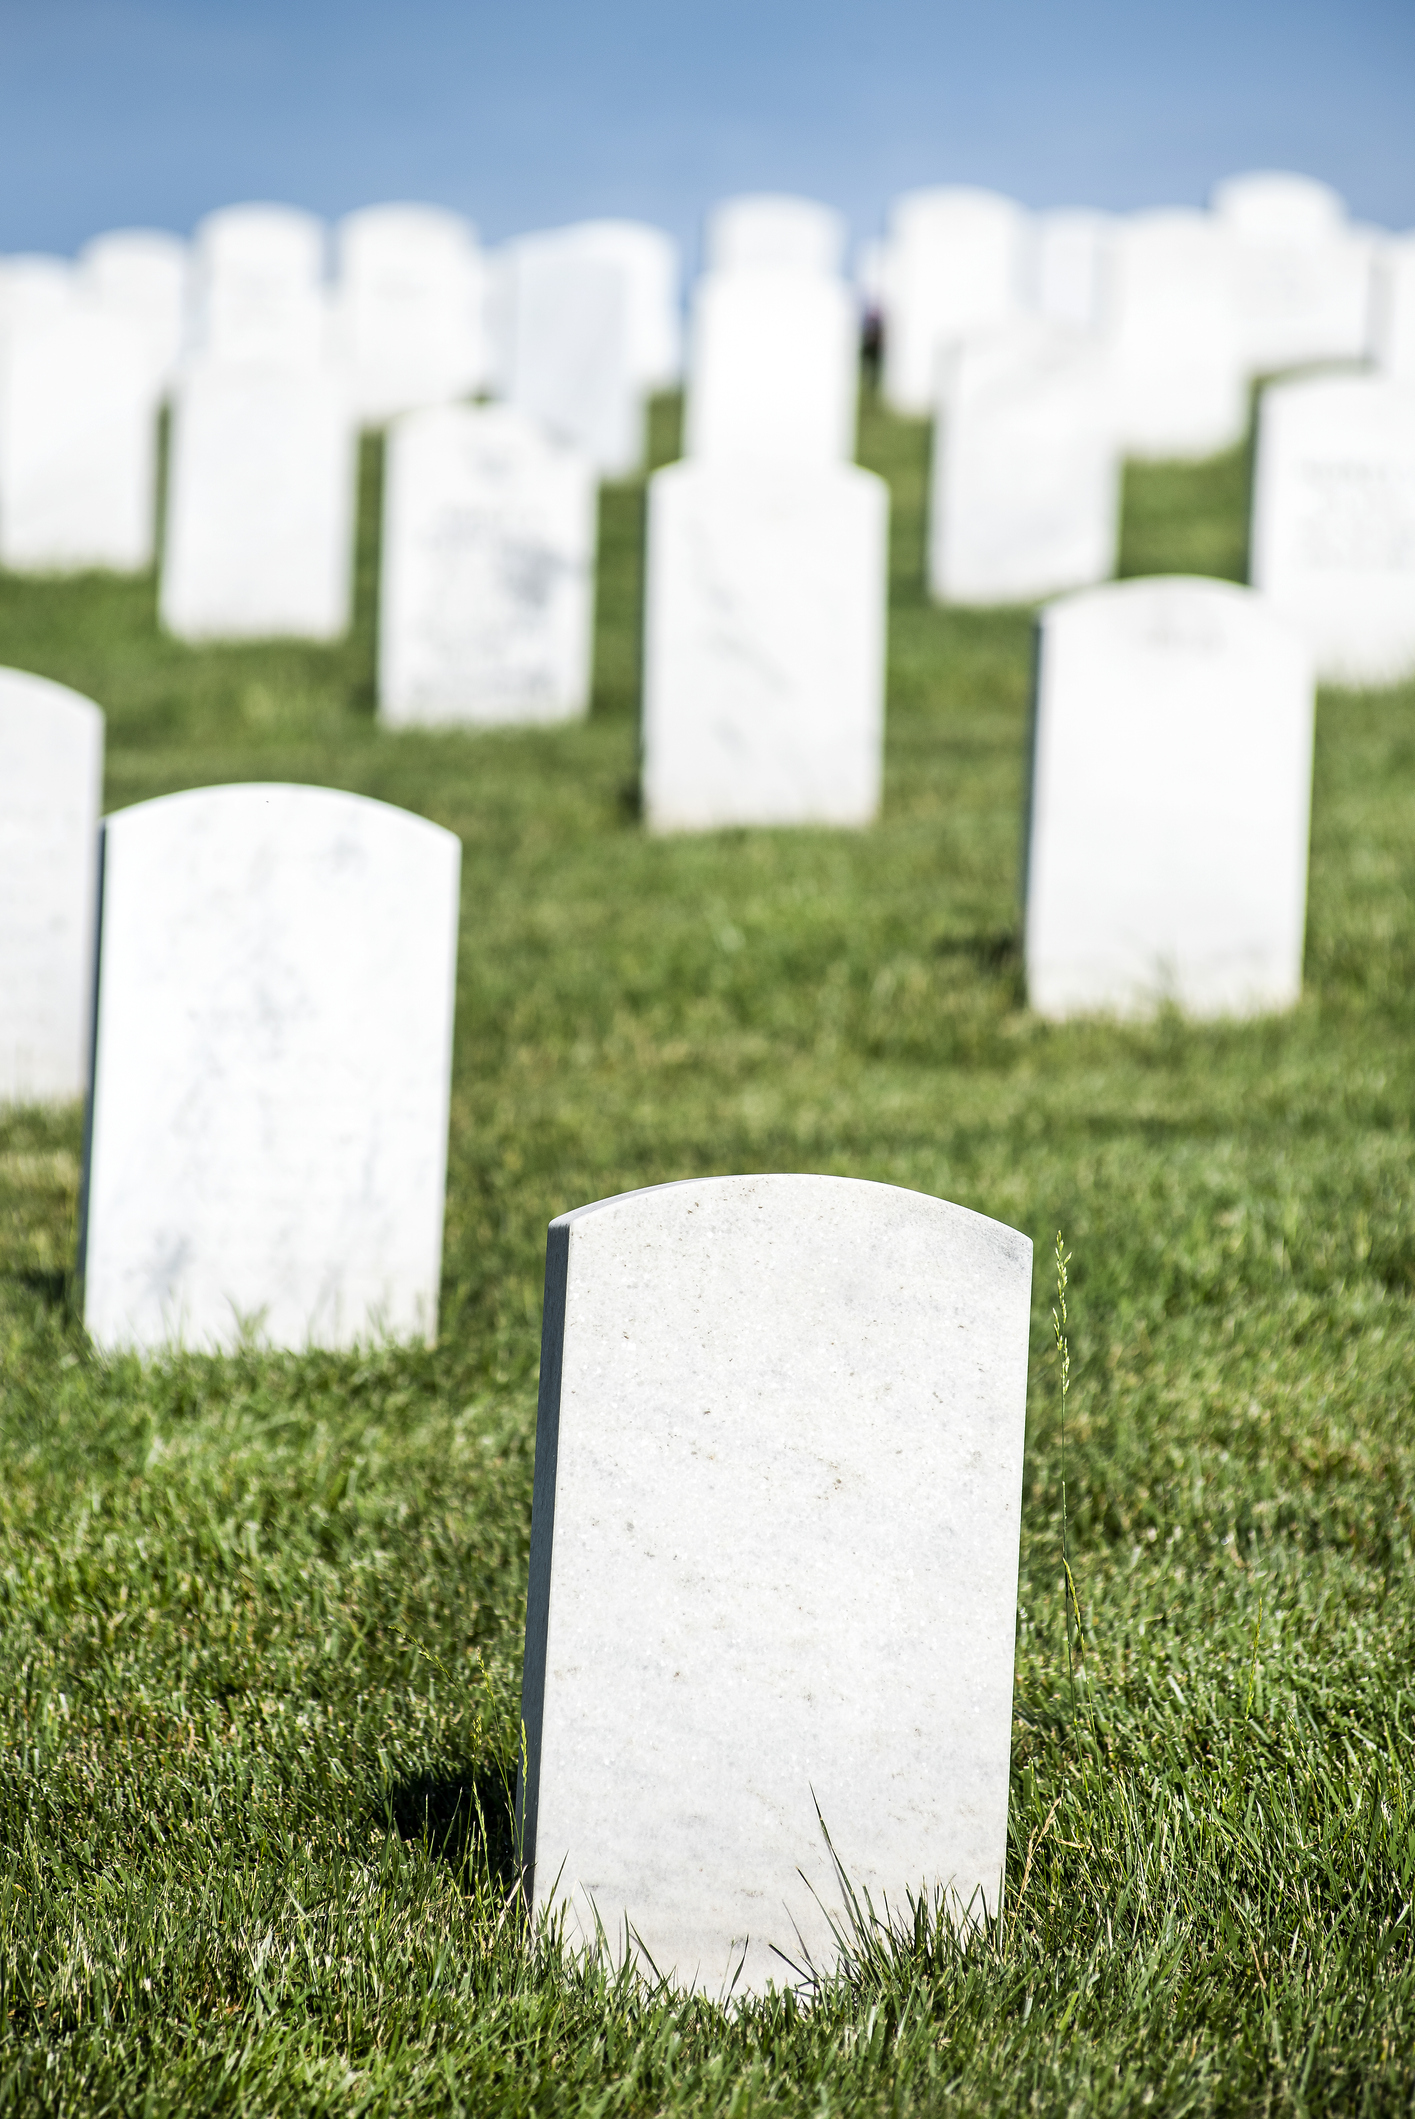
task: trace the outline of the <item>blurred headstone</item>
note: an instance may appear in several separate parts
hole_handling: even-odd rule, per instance
[[[854,453],[859,371],[859,327],[855,302],[845,282],[810,272],[758,267],[706,275],[695,288],[684,453],[704,461],[755,460],[819,464],[851,459]]]
[[[447,403],[471,394],[486,381],[483,311],[484,275],[474,228],[459,216],[434,206],[384,204],[345,216],[336,232],[339,275],[335,308],[339,354],[348,371],[353,402],[360,418],[376,422],[417,407]]]
[[[1415,233],[1387,241],[1378,251],[1373,288],[1373,353],[1378,369],[1390,379],[1415,386]]]
[[[148,355],[155,394],[163,395],[171,388],[185,349],[188,313],[188,247],[174,235],[154,230],[132,229],[109,232],[90,241],[81,252],[80,269],[84,287],[106,308],[127,318],[139,330]]]
[[[645,445],[644,393],[634,374],[631,282],[625,266],[606,257],[582,254],[577,244],[554,231],[519,239],[503,249],[499,295],[502,342],[502,390],[509,402],[585,453],[601,477],[622,479],[642,465]]]
[[[1033,306],[1041,319],[1074,331],[1094,332],[1105,322],[1109,245],[1116,219],[1112,215],[1081,209],[1060,209],[1042,213],[1035,219],[1032,258]]]
[[[1249,374],[1257,375],[1316,361],[1363,358],[1368,347],[1374,239],[1369,233],[1351,228],[1340,195],[1314,180],[1274,172],[1225,179],[1213,192],[1213,206],[1219,224],[1230,240],[1235,318],[1243,361]]]
[[[645,395],[674,388],[681,379],[683,362],[679,254],[673,239],[657,227],[630,220],[606,219],[573,224],[558,232],[562,240],[576,255],[613,266],[623,274],[627,290],[629,365],[636,388]]]
[[[285,206],[257,204],[226,207],[206,217],[196,229],[193,261],[194,345],[198,352],[221,363],[311,369],[321,365],[329,354],[329,306],[324,282],[326,239],[324,224],[309,214]]]
[[[18,671],[0,668],[0,1102],[74,1099],[84,1094],[89,1069],[99,813],[102,793],[104,718],[98,706],[62,685]]]
[[[463,722],[479,725],[564,720],[587,712],[591,685],[593,588],[597,520],[594,470],[579,452],[546,436],[513,407],[456,407],[407,414],[390,427],[386,460],[379,639],[379,713],[387,724]]]
[[[697,830],[748,824],[869,824],[878,810],[882,770],[888,491],[881,479],[855,468],[690,463],[669,466],[650,481],[644,698],[644,811],[651,831]]]
[[[885,395],[895,411],[920,417],[932,412],[941,358],[959,339],[1006,324],[1023,312],[1030,231],[1027,216],[1015,202],[990,192],[961,187],[910,192],[892,202],[886,265]]]
[[[1247,373],[1235,313],[1230,250],[1223,230],[1206,214],[1176,209],[1127,216],[1118,221],[1110,243],[1106,277],[1106,333],[1110,349],[1113,409],[1119,437],[1127,453],[1141,458],[1197,460],[1235,446],[1245,434],[1248,412]]]
[[[519,1793],[526,1895],[536,1915],[564,1915],[571,1948],[628,1952],[649,1975],[723,1999],[833,1971],[852,1924],[831,1854],[876,1918],[907,1921],[911,1898],[966,1931],[999,1915],[1006,1845],[1032,1246],[1020,1232],[937,1198],[881,1184],[824,1175],[713,1177],[636,1191],[565,1213],[549,1226],[522,1711],[525,1751]]]
[[[708,214],[705,232],[704,259],[706,270],[713,273],[750,269],[806,271],[836,277],[843,269],[847,232],[845,218],[833,208],[812,200],[787,194],[746,194],[720,201]]]
[[[1319,677],[1339,684],[1391,684],[1415,671],[1415,385],[1362,376],[1334,376],[1275,384],[1265,391],[1260,405],[1251,538],[1251,578],[1310,644]]]
[[[232,1347],[246,1337],[278,1347],[343,1346],[388,1334],[432,1339],[437,1324],[456,957],[460,844],[452,833],[398,809],[327,788],[224,786],[166,796],[111,815],[105,822],[95,1065],[81,1254],[85,1324],[100,1348]]]
[[[1310,655],[1299,637],[1255,591],[1212,580],[1158,577],[1087,590],[1047,607],[1040,624],[1025,916],[1025,963],[1030,1004],[1054,1020],[1080,1014],[1146,1015],[1168,1002],[1195,1016],[1248,1015],[1290,1007],[1301,991],[1315,692]]]

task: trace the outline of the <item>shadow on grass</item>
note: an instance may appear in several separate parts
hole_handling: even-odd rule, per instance
[[[483,1873],[496,1889],[509,1893],[519,1879],[515,1847],[513,1793],[498,1766],[488,1763],[455,1776],[418,1776],[394,1785],[386,1801],[390,1825],[406,1843],[422,1845],[433,1858],[445,1862],[470,1882],[474,1875]]]

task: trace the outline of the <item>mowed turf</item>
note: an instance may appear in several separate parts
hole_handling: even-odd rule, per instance
[[[108,711],[108,806],[199,783],[268,778],[335,784],[408,806],[458,831],[466,848],[442,1327],[435,1349],[101,1361],[84,1343],[70,1285],[81,1114],[0,1116],[0,2112],[110,2113],[1407,2112],[1415,2101],[1415,1315],[1411,1054],[1415,1017],[1415,688],[1320,701],[1306,995],[1289,1017],[1247,1025],[1043,1026],[1021,1003],[1016,902],[1031,636],[1028,613],[938,613],[921,593],[925,431],[866,406],[862,451],[894,488],[887,792],[873,832],[752,832],[652,843],[635,814],[642,487],[605,494],[595,710],[582,728],[487,735],[377,733],[371,684],[377,451],[366,452],[358,624],[347,648],[184,649],[157,636],[152,582],[0,583],[0,660],[74,683]],[[806,2009],[785,1998],[730,2014],[558,1963],[509,1910],[505,1782],[514,1762],[545,1221],[570,1204],[696,1172],[830,1171],[922,1188],[1018,1225],[1037,1243],[1006,1916],[963,1952],[935,1922],[870,1947]],[[1123,568],[1243,571],[1245,465],[1131,473]],[[1072,1383],[1063,1454],[1049,1253],[1059,1227],[1071,1250]],[[1066,1642],[1060,1568],[1063,1482],[1085,1639]]]

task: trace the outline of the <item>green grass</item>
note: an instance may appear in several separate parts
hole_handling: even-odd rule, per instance
[[[920,592],[925,435],[868,406],[862,446],[895,491],[890,711],[885,819],[872,833],[766,832],[650,842],[635,823],[640,488],[606,494],[595,711],[582,728],[481,736],[376,733],[371,685],[374,452],[367,454],[359,620],[346,648],[184,649],[157,637],[152,582],[0,583],[0,658],[80,686],[108,710],[110,806],[195,783],[270,777],[338,784],[418,809],[462,835],[464,890],[442,1332],[436,1349],[137,1362],[95,1358],[68,1306],[81,1116],[75,1111],[0,1115],[0,2112],[262,2113],[1407,2112],[1415,2105],[1415,1318],[1411,1041],[1415,1025],[1415,689],[1320,702],[1306,997],[1289,1017],[1250,1025],[1044,1026],[1020,1004],[1016,902],[1030,617],[932,610]],[[500,1912],[508,1858],[503,1787],[517,1705],[545,1221],[567,1205],[676,1176],[755,1168],[836,1171],[934,1191],[1028,1230],[1038,1245],[1006,1924],[962,1953],[934,1928],[871,1951],[808,2011],[783,1998],[727,2018],[706,2003],[639,1994],[526,1946]],[[1129,474],[1124,566],[1242,573],[1244,468],[1239,460]],[[1069,1684],[1060,1589],[1061,1454],[1048,1254],[1059,1225],[1074,1252],[1067,1510],[1088,1646]]]

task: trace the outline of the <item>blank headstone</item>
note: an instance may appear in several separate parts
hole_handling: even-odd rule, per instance
[[[1260,173],[1226,180],[1215,188],[1212,206],[1230,242],[1235,317],[1246,368],[1254,375],[1321,360],[1361,358],[1367,350],[1374,243],[1370,234],[1350,227],[1342,199],[1329,187],[1307,178],[1276,173]]]
[[[0,256],[0,334],[15,322],[57,311],[74,298],[78,291],[78,277],[70,260],[45,253],[19,253]]]
[[[329,318],[324,283],[326,237],[323,224],[313,216],[286,206],[257,204],[226,207],[206,217],[196,229],[194,256],[195,343],[198,351],[218,362],[316,368],[328,354]]]
[[[527,1753],[519,1793],[529,1898],[537,1914],[563,1909],[571,1944],[624,1951],[626,1923],[642,1967],[713,1995],[792,1985],[805,1956],[827,1973],[837,1957],[829,1916],[848,1926],[820,1821],[863,1905],[903,1923],[911,1894],[965,1926],[999,1913],[1006,1839],[1032,1244],[1015,1230],[932,1196],[837,1176],[713,1177],[630,1193],[564,1214],[549,1229],[522,1714]]]
[[[929,521],[929,575],[932,594],[941,601],[982,604],[1024,601],[1101,581],[1113,574],[1117,554],[1120,502],[1120,463],[1109,414],[1105,368],[1098,346],[1073,335],[1033,323],[960,343],[947,363],[935,428]]]
[[[1261,399],[1254,483],[1251,578],[1310,643],[1319,676],[1334,682],[1381,685],[1415,672],[1415,386],[1366,377],[1322,377],[1272,386]]]
[[[103,771],[104,717],[96,705],[65,687],[19,671],[0,669],[0,1102],[78,1098],[84,1091],[88,1073],[98,826]]]
[[[1373,289],[1373,354],[1378,367],[1389,379],[1415,385],[1415,233],[1384,243],[1378,252]]]
[[[644,394],[634,374],[631,278],[622,264],[605,257],[582,254],[577,244],[554,232],[521,238],[506,247],[501,268],[502,390],[510,402],[562,439],[582,449],[604,478],[629,476],[642,463],[645,437]]]
[[[1118,221],[1110,245],[1107,273],[1107,334],[1111,344],[1112,400],[1120,439],[1129,454],[1148,459],[1199,459],[1234,446],[1244,435],[1248,409],[1245,362],[1234,308],[1230,251],[1223,229],[1204,213],[1175,209],[1127,216]]]
[[[482,308],[483,272],[474,229],[458,215],[428,205],[383,205],[347,215],[337,229],[339,276],[337,302],[338,342],[358,414],[375,422],[412,408],[449,402],[472,393],[485,379]]]
[[[1215,581],[1161,578],[1132,581],[1080,593],[1048,607],[1041,619],[1025,920],[1026,977],[1032,1006],[1053,1019],[1089,1013],[1141,1016],[1167,1001],[1196,1016],[1246,1015],[1289,1007],[1300,993],[1311,785],[1314,696],[1310,657],[1301,640],[1255,592]]]
[[[710,273],[743,269],[786,269],[835,276],[842,270],[847,233],[845,217],[828,206],[806,198],[785,194],[746,194],[722,201],[708,213],[705,232],[705,266]]]
[[[921,416],[933,410],[940,356],[960,338],[1006,324],[1022,311],[1029,239],[1027,216],[1013,201],[990,192],[965,188],[945,188],[907,193],[892,204],[886,271],[885,396],[896,411]]]
[[[137,326],[147,350],[154,390],[164,394],[173,383],[186,340],[188,259],[187,246],[176,236],[157,230],[135,229],[108,232],[87,243],[80,256],[82,283],[96,299]]]
[[[882,480],[858,468],[684,463],[659,471],[650,482],[644,699],[643,807],[650,830],[671,831],[753,824],[867,824],[878,811],[882,772],[888,492]]]
[[[591,684],[593,577],[597,524],[594,470],[579,452],[551,440],[512,407],[453,407],[405,415],[389,431],[385,485],[379,641],[379,712],[386,723],[496,723],[561,721],[587,711]]]
[[[684,452],[707,461],[755,460],[823,464],[850,459],[854,452],[858,391],[858,321],[853,297],[843,281],[804,271],[746,268],[707,275],[695,288]]]
[[[154,545],[157,425],[156,383],[146,341],[132,320],[76,296],[52,308],[31,310],[9,323],[0,346],[0,563],[19,572],[71,572],[95,567],[131,573],[151,564]]]
[[[667,233],[651,225],[630,220],[608,219],[575,223],[559,231],[560,238],[576,255],[615,266],[624,276],[627,288],[629,363],[634,383],[642,393],[670,390],[681,378],[683,357],[680,306],[680,263],[677,245]]]
[[[460,847],[453,834],[398,809],[326,788],[228,786],[167,796],[109,816],[105,825],[91,1146],[85,1175],[84,1320],[101,1348],[231,1347],[245,1331],[276,1347],[343,1346],[379,1334],[434,1336],[437,1318],[454,996]]]
[[[1101,327],[1105,319],[1109,244],[1115,221],[1112,215],[1083,209],[1056,209],[1036,216],[1032,258],[1033,304],[1040,318],[1072,330],[1091,332]]]
[[[198,361],[186,371],[175,397],[171,432],[168,503],[159,603],[161,622],[174,634],[185,639],[287,637],[333,640],[348,630],[352,593],[357,434],[345,395],[328,371],[229,366]]]

